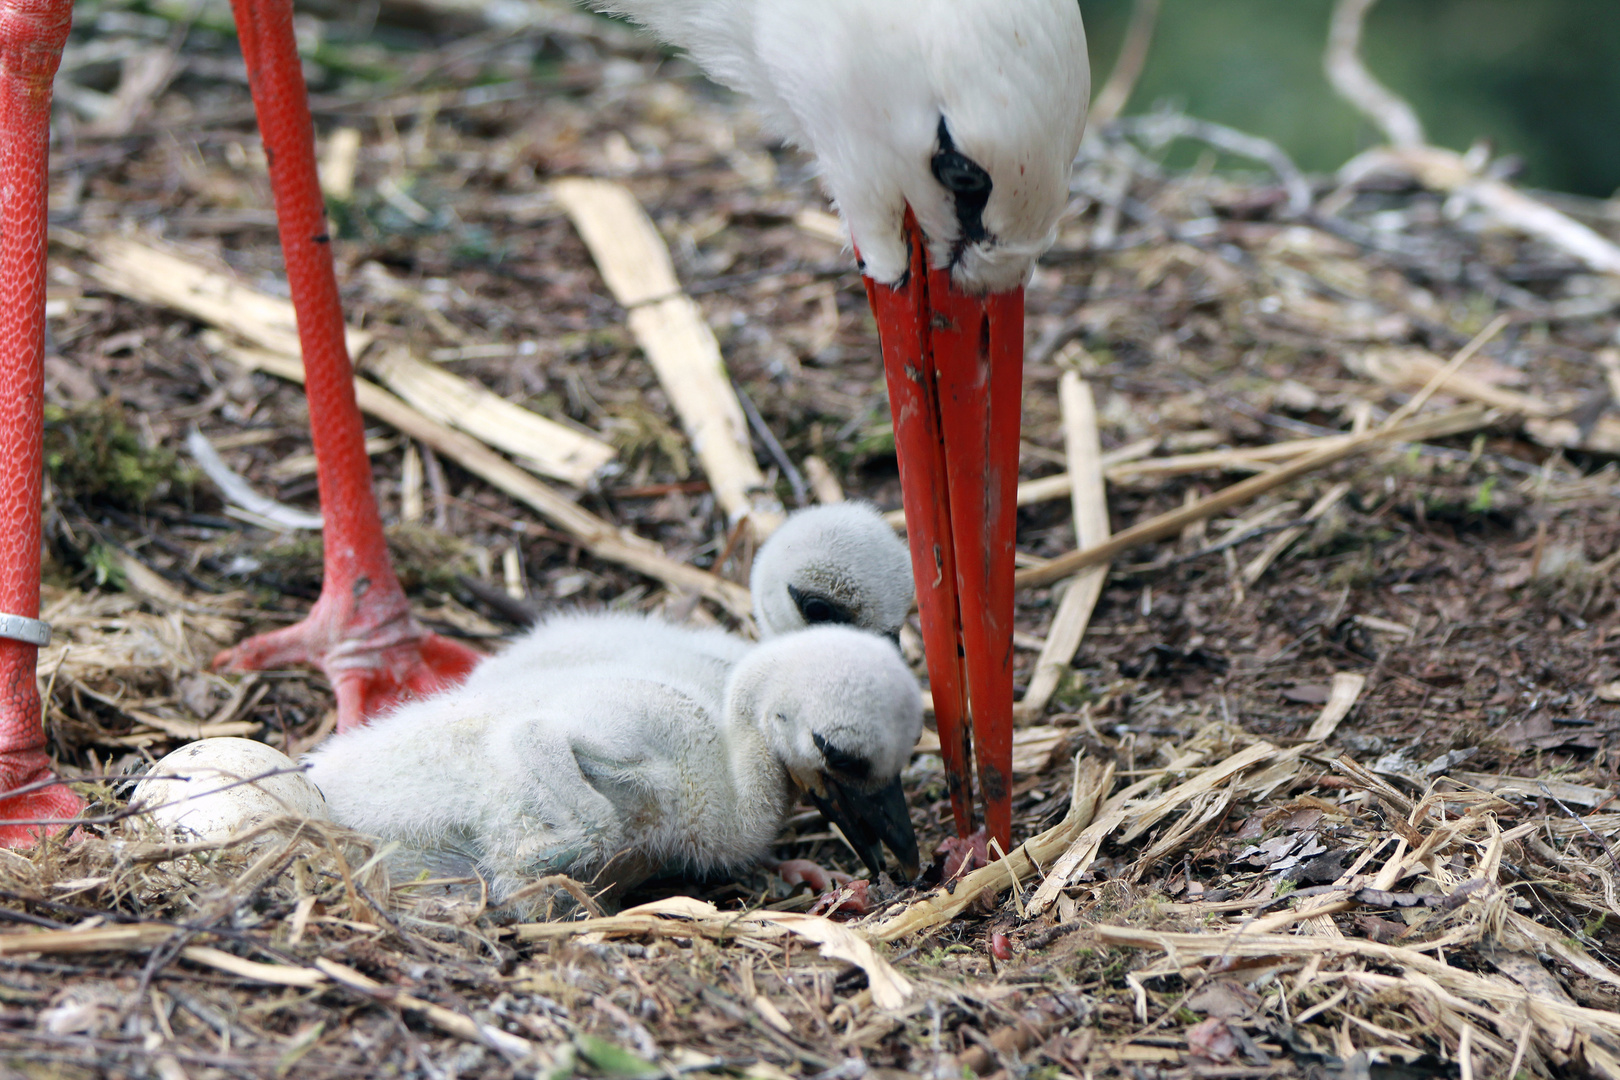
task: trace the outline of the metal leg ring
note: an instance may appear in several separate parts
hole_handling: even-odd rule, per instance
[[[47,646],[51,639],[51,628],[47,622],[37,619],[14,615],[0,614],[0,637],[43,647]]]

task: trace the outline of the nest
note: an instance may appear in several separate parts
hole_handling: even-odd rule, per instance
[[[1383,97],[1363,103],[1389,139],[1333,177],[1306,177],[1265,141],[1174,114],[1117,117],[1129,86],[1105,92],[1074,175],[1075,206],[1031,284],[1022,472],[1014,852],[958,881],[874,884],[872,915],[828,918],[763,872],[731,882],[659,882],[604,914],[579,882],[538,882],[533,915],[436,897],[434,884],[388,880],[386,853],[345,832],[283,825],[236,845],[177,845],[128,815],[125,788],[153,757],[198,736],[245,734],[297,756],[331,729],[330,697],[319,679],[295,672],[221,678],[207,661],[243,633],[295,620],[319,589],[312,462],[260,151],[221,4],[183,25],[109,10],[78,32],[58,94],[65,107],[52,272],[48,396],[70,430],[94,400],[103,437],[60,440],[47,507],[49,647],[39,663],[56,760],[94,801],[83,826],[30,852],[0,854],[0,984],[8,1006],[0,1056],[16,1072],[100,1075],[706,1075],[858,1077],[868,1072],[1199,1076],[1620,1075],[1614,766],[1620,683],[1614,648],[1620,308],[1613,205],[1513,188],[1483,156],[1438,151]],[[892,438],[863,290],[803,160],[762,136],[745,110],[623,28],[550,5],[511,5],[529,21],[492,30],[478,12],[434,1],[379,9],[405,52],[386,54],[342,19],[311,19],[319,131],[380,496],[418,611],[435,630],[492,646],[553,605],[611,606],[744,629],[752,536],[734,520],[845,494],[899,507]],[[645,211],[682,303],[651,316],[634,278],[589,242],[594,222],[638,227]],[[694,396],[665,388],[669,336],[714,327],[731,378]],[[937,744],[927,734],[904,781],[925,843],[951,831]],[[791,819],[777,853],[856,868],[818,814]],[[1340,4],[1335,64],[1352,71],[1362,1]],[[716,416],[733,427],[731,459],[700,451],[686,433]],[[1190,138],[1219,168],[1168,169],[1163,147]],[[187,443],[197,427],[223,472]],[[551,185],[584,173],[612,188]]]

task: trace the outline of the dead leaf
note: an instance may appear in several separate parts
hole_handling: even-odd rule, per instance
[[[1225,1021],[1217,1017],[1211,1017],[1188,1029],[1186,1036],[1190,1055],[1219,1064],[1232,1061],[1236,1056],[1240,1046],[1239,1041]]]
[[[823,955],[855,964],[866,973],[874,1002],[882,1009],[899,1009],[913,992],[913,984],[874,951],[868,940],[847,927],[820,916],[791,912],[759,912],[749,916],[749,920],[775,924],[818,944]]]

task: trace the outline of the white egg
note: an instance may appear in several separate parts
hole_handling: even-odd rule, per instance
[[[209,738],[185,745],[161,759],[135,789],[130,805],[145,811],[151,821],[164,830],[206,840],[228,840],[277,817],[331,820],[331,814],[321,793],[295,762],[270,746],[243,738]]]

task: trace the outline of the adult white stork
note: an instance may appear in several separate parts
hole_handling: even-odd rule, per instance
[[[929,672],[958,831],[973,828],[967,728],[969,699],[989,832],[1010,847],[1013,553],[1023,338],[1023,285],[1066,203],[1069,166],[1081,138],[1089,92],[1089,69],[1077,0],[599,0],[688,51],[711,75],[751,96],[781,132],[813,153],[856,247],[881,336]],[[332,680],[344,730],[395,699],[456,682],[478,662],[478,654],[424,630],[413,618],[388,560],[352,387],[305,89],[293,36],[291,0],[232,0],[267,157],[304,360],[325,532],[323,592],[304,623],[245,641],[220,659],[238,670],[312,663]],[[0,434],[14,451],[0,468],[0,787],[0,842],[27,843],[41,823],[70,817],[79,803],[49,772],[34,676],[37,648],[49,631],[37,621],[46,182],[50,88],[69,29],[73,0],[0,0]]]

